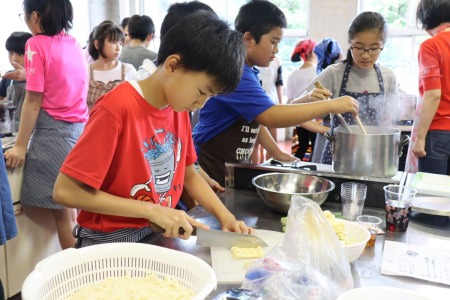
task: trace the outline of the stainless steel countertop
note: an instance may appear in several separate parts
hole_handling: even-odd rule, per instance
[[[385,286],[398,287],[428,295],[433,299],[433,295],[438,295],[440,299],[450,299],[450,286],[407,277],[381,275],[381,266],[384,242],[386,240],[398,241],[411,244],[428,245],[432,247],[446,248],[450,249],[450,217],[432,216],[413,213],[407,232],[388,232],[384,235],[379,235],[374,247],[366,249],[358,260],[351,264],[351,268],[355,287],[372,286]],[[280,218],[285,215],[271,211],[254,190],[228,189],[219,196],[229,210],[234,213],[238,219],[242,219],[250,226],[261,229],[281,231]],[[195,246],[196,237],[186,240],[164,238],[159,234],[147,238],[143,242],[162,246],[186,252],[196,256],[211,264],[210,248]],[[213,229],[221,229],[216,219],[201,207],[196,207],[189,212],[190,215],[202,222],[207,224]],[[363,213],[378,216],[383,220],[381,227],[384,231],[385,225],[385,215],[383,209],[365,207]],[[230,288],[239,287],[241,285],[233,285],[219,284],[217,290],[212,292],[208,300]],[[339,204],[325,202],[321,209],[328,209],[332,211],[340,211]]]

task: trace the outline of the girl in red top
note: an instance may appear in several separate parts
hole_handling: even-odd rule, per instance
[[[417,139],[413,146],[413,152],[419,159],[419,171],[440,174],[450,175],[450,166],[449,162],[450,156],[450,13],[450,2],[446,0],[421,0],[418,6],[417,13],[417,20],[422,24],[423,29],[432,37],[421,44],[419,52],[419,90],[423,100],[422,111],[418,120],[418,132]]]

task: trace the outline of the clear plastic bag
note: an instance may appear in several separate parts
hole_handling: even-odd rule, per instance
[[[242,288],[251,290],[260,293],[264,299],[307,299],[328,300],[334,299],[345,291],[353,288],[353,280],[349,262],[335,233],[326,219],[319,205],[307,198],[300,196],[294,196],[291,200],[291,205],[288,215],[286,231],[283,241],[273,249],[263,258],[256,261],[249,265]]]

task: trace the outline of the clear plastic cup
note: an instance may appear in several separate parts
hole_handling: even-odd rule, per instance
[[[367,192],[367,186],[363,184],[359,183],[352,182],[348,182],[341,185],[341,189],[342,213],[345,219],[351,221],[355,221],[362,213]]]
[[[385,204],[386,214],[386,228],[388,231],[399,232],[403,232],[407,230],[409,222],[411,212],[412,202],[413,202],[418,191],[410,187],[403,186],[397,185],[388,185],[383,187],[385,194],[385,198],[386,206]]]
[[[380,225],[382,221],[380,218],[374,216],[366,215],[362,215],[358,217],[357,218],[358,223],[362,225],[368,229],[371,236],[369,240],[366,245],[366,247],[370,247],[374,246]]]

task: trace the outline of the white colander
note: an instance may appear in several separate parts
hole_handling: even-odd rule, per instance
[[[83,287],[110,277],[145,277],[152,273],[162,279],[166,277],[176,280],[183,286],[194,291],[195,295],[194,299],[204,299],[217,285],[216,275],[211,267],[204,261],[190,254],[162,247],[147,244],[131,243],[115,243],[111,244],[95,245],[80,249],[67,249],[46,258],[37,264],[35,268],[27,277],[22,288],[22,300],[53,300],[66,299],[74,293]]]

